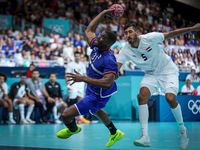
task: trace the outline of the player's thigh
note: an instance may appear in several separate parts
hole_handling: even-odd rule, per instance
[[[25,98],[23,99],[26,104],[27,105],[31,105],[35,104],[35,102],[27,97],[23,97]]]
[[[150,90],[150,95],[151,95],[156,91],[159,84],[159,83],[155,75],[145,74],[145,75],[142,80],[140,84],[140,91],[144,87],[148,88],[149,92]]]
[[[178,73],[176,74],[172,74],[164,75],[157,77],[159,78],[159,82],[161,86],[165,93],[165,94],[170,93],[176,95],[177,95],[179,87],[179,84]]]

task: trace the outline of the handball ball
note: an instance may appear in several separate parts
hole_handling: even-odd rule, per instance
[[[197,90],[193,90],[192,95],[197,95],[198,93],[198,91]]]
[[[109,8],[111,9],[115,9],[114,12],[113,10],[111,14],[115,17],[117,18],[122,17],[122,16],[124,12],[124,10],[122,6],[118,4],[114,4]]]

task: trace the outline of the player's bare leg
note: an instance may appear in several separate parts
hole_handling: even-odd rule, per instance
[[[139,118],[141,126],[142,131],[142,135],[140,139],[135,141],[134,140],[134,145],[137,146],[145,147],[149,147],[151,146],[150,139],[148,135],[148,122],[149,114],[148,109],[147,102],[151,95],[150,90],[146,87],[142,87],[140,90],[140,92],[138,96],[139,108]]]
[[[179,104],[176,99],[176,95],[171,93],[166,93],[166,95],[165,96],[167,101],[171,108],[173,114],[175,118],[177,123],[178,123],[180,135],[180,145],[181,149],[185,149],[187,148],[189,144],[189,140],[187,130],[184,125],[183,121],[181,108]]]

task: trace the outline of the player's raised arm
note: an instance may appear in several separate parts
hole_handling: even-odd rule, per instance
[[[165,38],[165,39],[169,39],[175,37],[176,37],[185,33],[193,31],[199,31],[200,29],[200,23],[198,23],[192,27],[185,28],[179,29],[165,33],[163,33]]]
[[[111,14],[111,12],[115,10],[116,9],[107,9],[109,10],[105,10],[100,13],[91,21],[86,30],[85,33],[86,38],[89,44],[91,44],[89,43],[93,40],[92,39],[96,37],[95,32],[98,25],[101,21],[105,15],[107,15],[113,18],[114,18]]]

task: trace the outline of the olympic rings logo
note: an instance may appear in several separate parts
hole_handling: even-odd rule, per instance
[[[196,100],[196,102],[193,101],[195,100],[190,100],[188,103],[188,107],[192,112],[192,113],[196,115],[199,111],[200,114],[200,100]]]

